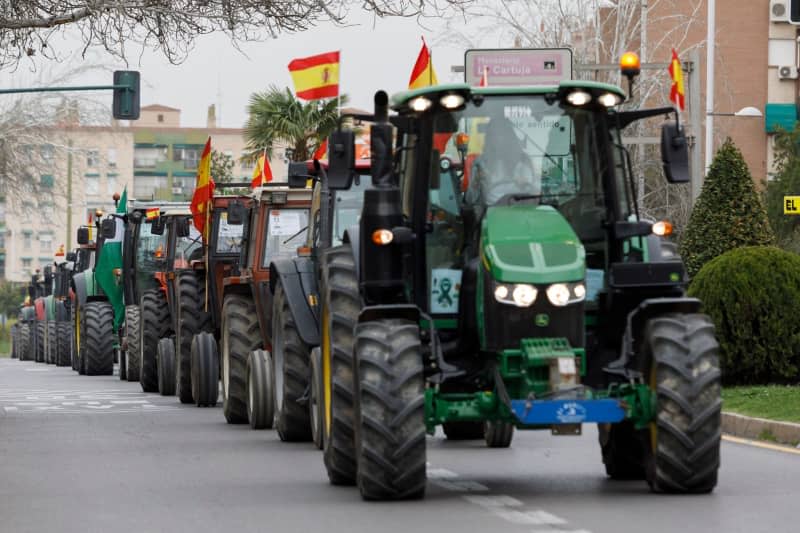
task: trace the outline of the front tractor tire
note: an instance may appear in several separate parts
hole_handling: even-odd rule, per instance
[[[114,331],[113,326],[114,318],[113,307],[108,301],[91,301],[84,306],[84,334],[81,340],[85,347],[83,355],[85,359],[85,375],[113,375],[114,363]]]
[[[55,321],[48,321],[46,324],[47,333],[46,331],[46,364],[57,364],[57,343],[56,336],[57,334]]]
[[[132,382],[139,381],[140,363],[139,331],[140,327],[140,310],[138,306],[134,305],[130,305],[125,307],[125,323],[124,327],[125,339],[125,354],[124,358],[125,374],[127,381]],[[120,372],[122,375],[122,368]]]
[[[307,405],[300,400],[307,395],[310,375],[309,360],[310,349],[301,339],[282,284],[278,281],[274,290],[273,308],[275,312],[272,322],[272,360],[274,364],[274,388],[276,428],[281,441],[308,441],[312,439],[311,423]]]
[[[70,366],[70,349],[71,323],[63,321],[65,322],[58,322],[56,328],[57,357],[56,366]]]
[[[246,400],[247,389],[246,384],[246,367],[248,354],[253,351],[262,347],[262,342],[257,314],[254,302],[250,297],[238,294],[231,294],[225,298],[223,305],[221,331],[223,383],[223,413],[228,423],[233,424],[243,424],[248,423]]]
[[[206,332],[201,332],[194,337],[191,348],[191,368],[192,396],[197,407],[213,407],[217,404],[219,393],[219,360],[216,341],[212,333]]]
[[[467,422],[460,421],[456,422],[446,422],[441,425],[446,438],[451,441],[470,440],[475,440],[484,438],[484,422]]]
[[[713,324],[707,316],[699,314],[671,314],[649,320],[644,333],[644,359],[649,362],[650,387],[656,395],[656,418],[650,426],[645,468],[648,483],[653,491],[673,493],[708,493],[716,486],[720,459],[721,423],[721,376],[718,353],[719,347],[715,337]]]
[[[349,243],[329,249],[325,254],[322,272],[322,296],[321,341],[323,374],[328,377],[324,381],[323,397],[324,401],[324,462],[329,480],[333,485],[351,485],[356,483],[355,421],[354,416],[354,360],[353,351],[355,342],[354,331],[362,305],[353,253]]]
[[[272,360],[269,352],[262,350],[255,350],[249,354],[247,362],[247,406],[248,418],[251,430],[272,429],[275,416],[274,380]]]
[[[160,339],[166,337],[170,331],[169,318],[169,311],[164,293],[160,288],[145,291],[141,298],[139,311],[140,325],[138,336],[139,368],[139,382],[144,392],[159,392],[157,364],[157,346]]]
[[[45,362],[45,351],[46,329],[46,323],[43,321],[36,321],[35,324],[36,329],[35,356],[35,361],[41,363]]]
[[[176,359],[176,393],[183,404],[193,403],[191,373],[191,347],[195,334],[210,329],[210,315],[205,310],[205,287],[204,282],[200,282],[194,272],[179,272],[177,282],[177,315],[175,335]]]
[[[31,339],[31,327],[29,323],[21,323],[18,328],[17,339],[17,345],[18,357],[20,361],[28,361],[32,359],[31,350],[32,346]]]
[[[163,396],[173,396],[176,392],[176,383],[175,379],[176,367],[176,357],[173,338],[167,337],[159,340],[157,347],[157,356],[158,378],[159,393]]]
[[[384,319],[357,325],[355,346],[357,395],[356,400],[356,449],[358,460],[357,483],[363,498],[367,500],[392,500],[424,497],[426,482],[426,443],[424,415],[424,394],[425,386],[419,329],[416,323],[401,319]]]
[[[631,421],[626,421],[616,424],[598,424],[598,437],[601,448],[602,457],[606,472],[611,479],[620,480],[638,480],[645,479],[645,474],[643,460],[643,442],[646,438],[646,431],[637,431]]]

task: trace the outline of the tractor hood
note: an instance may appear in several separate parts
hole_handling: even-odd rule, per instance
[[[494,280],[501,282],[541,284],[579,281],[585,279],[585,251],[579,239],[566,219],[551,206],[517,205],[489,207],[483,219],[481,231],[481,256],[483,264]]]

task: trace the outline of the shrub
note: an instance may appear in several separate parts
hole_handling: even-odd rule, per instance
[[[704,312],[710,315],[716,327],[717,337],[719,341],[723,382],[727,384],[756,384],[797,382],[800,365],[800,256],[772,247],[744,247],[732,250],[708,262],[693,279],[689,288],[689,294],[699,298],[703,303]]]
[[[681,239],[680,252],[690,277],[694,277],[705,263],[735,247],[769,245],[774,243],[774,235],[769,225],[765,209],[756,191],[751,174],[738,148],[728,139],[717,152],[705,180],[690,217],[689,223]]]

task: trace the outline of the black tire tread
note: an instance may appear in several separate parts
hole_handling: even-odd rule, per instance
[[[144,392],[158,392],[157,351],[157,345],[160,339],[167,336],[170,330],[169,317],[169,312],[164,294],[160,289],[152,289],[143,293],[140,302],[139,356],[140,369],[139,376],[139,381]]]
[[[125,371],[127,382],[139,382],[140,362],[139,332],[140,326],[140,309],[138,305],[130,305],[125,307],[125,323],[124,327],[126,348],[125,353]]]
[[[235,294],[226,297],[223,306],[222,316],[223,339],[227,338],[229,346],[223,346],[223,358],[227,352],[228,358],[229,378],[227,387],[223,387],[223,412],[228,424],[241,424],[248,423],[246,401],[246,363],[249,353],[254,350],[262,348],[262,342],[259,323],[254,302],[251,297]]]
[[[182,403],[193,403],[191,376],[191,345],[196,333],[210,330],[210,315],[204,309],[205,281],[198,278],[192,270],[184,272],[178,272],[176,281],[177,305],[177,319],[175,323],[176,357],[176,393]]]
[[[193,338],[191,349],[192,396],[197,407],[215,407],[218,401],[219,389],[219,360],[216,341],[212,333],[206,332],[200,332]]]
[[[57,343],[57,360],[56,362],[57,366],[70,366],[70,322],[58,322],[56,327]]]
[[[85,371],[87,375],[113,375],[114,361],[114,333],[113,328],[114,314],[112,305],[105,301],[93,301],[85,304],[84,309],[85,325],[84,329],[86,333],[83,343],[85,347]]]

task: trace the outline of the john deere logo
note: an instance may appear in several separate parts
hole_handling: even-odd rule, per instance
[[[541,327],[547,327],[549,324],[549,315],[542,313],[541,314],[537,314],[535,317],[535,322],[536,326]]]
[[[670,281],[672,282],[676,282],[680,281],[680,274],[675,272],[674,272],[670,274]]]

